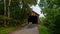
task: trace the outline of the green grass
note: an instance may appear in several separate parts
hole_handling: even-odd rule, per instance
[[[0,34],[7,34],[17,28],[18,27],[1,27],[0,30]]]
[[[49,34],[48,29],[44,26],[40,26],[39,29],[39,33],[42,34]]]

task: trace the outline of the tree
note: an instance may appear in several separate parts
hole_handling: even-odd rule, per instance
[[[40,24],[43,25],[45,24],[45,19],[47,18],[43,17],[40,17]]]
[[[60,34],[60,15],[58,15],[54,18],[56,18],[56,20],[54,24],[55,24],[54,29],[54,30],[53,34]]]
[[[31,13],[32,9],[30,8],[32,5],[36,5],[37,3],[37,1],[35,0],[25,0],[27,1],[23,0],[12,0],[11,5],[13,9],[11,13],[13,12],[14,14],[13,13],[14,17],[13,15],[14,18],[19,20],[22,21],[21,23],[24,22],[25,18],[26,20],[27,14]],[[18,19],[17,17],[18,15]],[[14,2],[13,3],[13,1],[14,1]],[[17,5],[18,5],[18,6],[17,7]],[[16,13],[17,13],[17,14],[16,15]],[[12,15],[11,14],[11,16],[12,16]],[[19,19],[19,18],[20,18],[21,19]]]
[[[55,28],[55,26],[58,27],[60,27],[60,26],[58,26],[56,25],[60,23],[57,21],[59,23],[56,23],[56,20],[60,17],[55,17],[59,15],[60,15],[60,0],[41,0],[39,6],[41,7],[42,11],[42,12],[46,18],[45,22],[47,23],[47,27],[49,30],[51,34],[58,34],[56,33],[60,34],[59,33],[57,30],[60,28]],[[59,31],[60,31],[60,30],[59,29]]]
[[[0,15],[7,16],[8,19],[8,17],[16,20],[17,21],[19,21],[20,19],[21,23],[25,21],[26,20],[27,14],[31,13],[32,9],[30,8],[32,5],[36,5],[37,4],[37,0],[25,0],[27,1],[23,0],[0,0]],[[5,25],[7,23],[6,21]],[[5,20],[4,19],[4,21],[5,21]]]
[[[6,17],[6,0],[4,0],[4,14]]]
[[[6,0],[4,0],[4,16],[6,16]],[[4,18],[4,26],[6,26],[6,20]]]

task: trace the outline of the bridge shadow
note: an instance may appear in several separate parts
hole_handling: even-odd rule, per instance
[[[37,27],[37,24],[30,24],[27,26],[27,30],[28,29],[32,28]]]

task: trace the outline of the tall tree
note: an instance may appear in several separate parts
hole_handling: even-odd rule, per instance
[[[9,0],[8,7],[8,17],[10,17],[10,8],[11,0]]]
[[[0,10],[1,12],[0,13],[2,16],[4,12],[4,16],[7,16],[19,21],[19,20],[23,22],[26,18],[28,13],[29,14],[33,10],[30,8],[32,5],[36,5],[37,4],[37,0],[0,0],[0,1],[2,1],[2,2],[0,2],[0,6],[1,7]],[[2,6],[2,7],[1,6]],[[6,24],[6,23],[5,23]]]
[[[6,16],[6,0],[4,0],[4,16]],[[6,26],[6,20],[4,18],[4,26]]]
[[[4,15],[4,0],[0,0],[0,15]]]
[[[60,31],[59,28],[56,27],[60,27],[59,25],[57,26],[57,24],[60,24],[60,22],[59,23],[57,23],[58,21],[55,20],[58,20],[59,17],[55,17],[57,16],[60,15],[60,0],[46,0],[46,1],[45,0],[41,0],[39,5],[40,5],[40,7],[42,7],[42,12],[46,18],[46,20],[45,21],[47,22],[45,24],[47,24],[47,26],[51,34],[59,34],[59,32],[57,30],[59,30]],[[45,2],[44,2],[45,1]]]
[[[16,13],[12,15],[14,15],[14,18],[18,19],[20,18],[20,22],[21,20],[23,22],[26,18],[28,13],[30,13],[32,9],[30,8],[32,5],[36,5],[37,3],[37,1],[35,0],[25,0],[27,1],[23,0],[12,0],[11,5],[13,7],[13,11],[12,12]],[[20,15],[15,14],[18,13]],[[19,9],[20,9],[20,10],[19,11]],[[18,15],[18,18],[17,17]]]
[[[4,14],[6,17],[6,0],[4,0]]]

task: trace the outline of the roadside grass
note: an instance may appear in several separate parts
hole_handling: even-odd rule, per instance
[[[44,26],[40,25],[42,26],[39,26],[39,33],[42,34],[49,34],[48,29]]]
[[[7,34],[17,28],[21,28],[20,27],[16,27],[10,26],[12,27],[0,27],[0,34]]]

